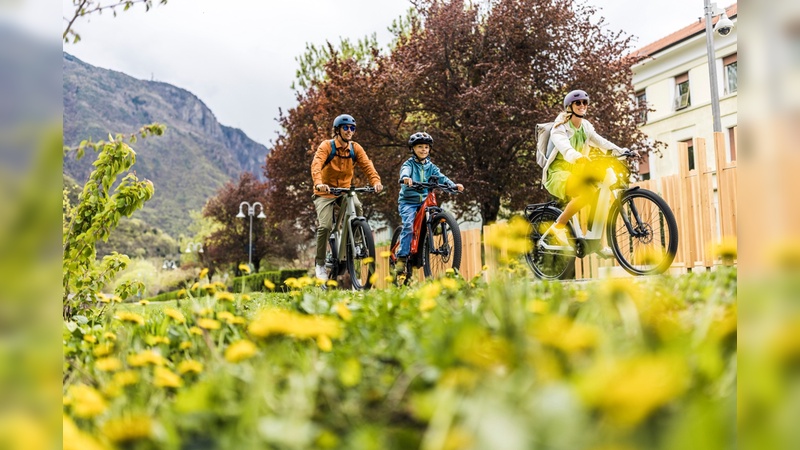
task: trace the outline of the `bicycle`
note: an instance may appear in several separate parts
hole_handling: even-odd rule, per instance
[[[423,268],[425,277],[439,276],[451,268],[458,272],[460,266],[462,249],[461,244],[461,234],[458,224],[453,216],[439,207],[435,192],[437,190],[452,194],[459,194],[458,188],[431,182],[423,183],[413,182],[410,188],[419,190],[426,188],[430,189],[429,193],[423,202],[414,219],[411,246],[405,269],[405,282],[409,281],[414,268]],[[398,226],[393,233],[390,246],[391,254],[389,258],[390,270],[394,271],[398,259],[396,255],[399,250],[402,226]]]
[[[593,253],[600,253],[604,228],[614,256],[624,270],[633,275],[650,275],[662,273],[668,269],[674,260],[678,244],[677,224],[673,212],[663,199],[655,193],[639,187],[628,187],[627,170],[616,170],[610,162],[603,180],[598,183],[599,189],[596,202],[591,209],[587,233],[583,234],[577,214],[573,216],[567,226],[568,241],[572,248],[554,242],[550,234],[542,243],[540,238],[561,213],[557,201],[527,205],[524,211],[526,217],[532,226],[531,239],[534,247],[526,256],[526,261],[536,276],[542,279],[563,279],[574,278],[574,262],[576,257],[582,258]],[[616,157],[600,156],[614,161],[618,166],[622,166]],[[619,159],[631,156],[632,152],[624,152]]]
[[[329,188],[330,193],[340,198],[340,202],[338,214],[334,214],[334,227],[328,242],[328,250],[325,263],[329,279],[333,280],[347,272],[350,276],[353,290],[369,289],[372,284],[370,279],[375,271],[375,246],[372,232],[366,219],[356,214],[354,197],[357,192],[376,192],[373,187],[356,188],[352,186],[348,188]]]

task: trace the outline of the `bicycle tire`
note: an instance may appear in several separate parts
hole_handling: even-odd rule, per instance
[[[524,255],[528,266],[537,278],[545,280],[558,280],[575,279],[575,256],[556,252],[547,252],[538,246],[541,236],[557,219],[562,212],[554,207],[546,207],[533,212],[530,216],[529,221],[531,225],[531,234],[532,250]],[[575,234],[572,223],[567,223],[567,230],[571,245],[575,247]]]
[[[612,208],[607,225],[607,238],[617,260],[626,271],[634,275],[652,275],[664,273],[671,265],[676,255],[678,244],[678,234],[677,223],[673,213],[665,201],[654,192],[643,189],[636,189],[625,192]],[[630,234],[622,218],[624,212],[632,222],[632,226],[639,227],[634,218],[634,210],[639,214],[643,229],[644,235],[636,237]]]
[[[430,220],[432,227],[432,234],[426,233],[423,243],[422,251],[423,253],[423,269],[426,278],[437,277],[443,275],[447,269],[453,268],[457,273],[460,269],[462,250],[461,236],[460,229],[456,220],[448,212],[442,211],[433,216]],[[432,246],[435,252],[440,252],[444,254],[431,253]],[[444,240],[436,236],[445,236]],[[448,241],[448,237],[452,241],[452,245]]]
[[[353,235],[351,237],[355,243],[357,248],[362,250],[360,254],[354,256],[352,246],[348,243],[347,247],[346,264],[351,280],[353,290],[361,290],[370,289],[372,285],[371,278],[375,271],[375,249],[373,236],[370,228],[368,224],[365,220],[356,220],[352,222]],[[362,263],[366,258],[371,258],[371,261],[367,263]],[[366,265],[367,271],[365,275],[363,269]]]

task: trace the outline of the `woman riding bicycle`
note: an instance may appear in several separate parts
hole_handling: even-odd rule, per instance
[[[320,280],[327,281],[328,277],[325,268],[326,248],[333,226],[334,205],[338,198],[329,192],[329,188],[350,188],[356,162],[367,176],[377,192],[381,192],[383,188],[380,177],[362,146],[352,140],[356,127],[356,121],[352,116],[344,114],[336,117],[333,123],[333,139],[324,141],[318,146],[311,164],[311,173],[314,185],[314,203],[319,224],[316,233],[315,275]],[[361,205],[356,196],[355,201],[357,215],[363,215]]]
[[[614,156],[619,156],[626,150],[610,142],[598,134],[591,123],[584,119],[589,106],[589,96],[584,90],[572,90],[564,99],[563,105],[565,109],[555,120],[550,136],[556,151],[551,153],[543,169],[543,186],[553,195],[566,203],[566,207],[553,225],[542,236],[539,242],[544,242],[546,237],[552,235],[563,246],[570,247],[566,229],[566,225],[571,217],[596,197],[598,190],[594,183],[601,180],[608,163],[593,163],[589,155],[597,150],[610,150]],[[613,257],[611,249],[606,247],[599,253],[605,257]]]
[[[395,274],[402,274],[405,270],[406,261],[410,253],[413,230],[413,224],[415,216],[428,194],[428,188],[417,190],[411,189],[413,182],[424,183],[428,182],[433,177],[438,177],[438,183],[457,188],[460,192],[464,190],[464,186],[453,182],[441,173],[440,169],[430,161],[429,153],[434,140],[428,133],[418,132],[411,135],[408,142],[408,147],[413,155],[401,165],[400,176],[401,187],[398,200],[398,208],[403,224],[400,240],[400,248],[397,253],[398,260],[395,266]]]

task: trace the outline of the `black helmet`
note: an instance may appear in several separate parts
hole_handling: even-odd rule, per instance
[[[408,142],[408,148],[412,148],[416,145],[420,144],[424,144],[433,145],[433,139],[428,133],[424,132],[418,132],[411,135]]]
[[[356,122],[354,118],[350,115],[346,114],[343,114],[336,117],[333,123],[333,127],[336,128],[342,125],[351,125],[355,126]]]
[[[566,95],[564,99],[564,108],[566,108],[574,102],[578,100],[589,100],[589,95],[585,91],[581,90],[573,90]]]

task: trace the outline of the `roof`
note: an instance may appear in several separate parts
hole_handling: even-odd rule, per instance
[[[705,19],[701,17],[698,21],[654,42],[632,52],[632,56],[647,57],[666,49],[694,36],[705,32]],[[732,19],[737,16],[737,2],[725,9],[727,16]],[[721,16],[717,16],[712,19],[712,24],[716,24]]]

